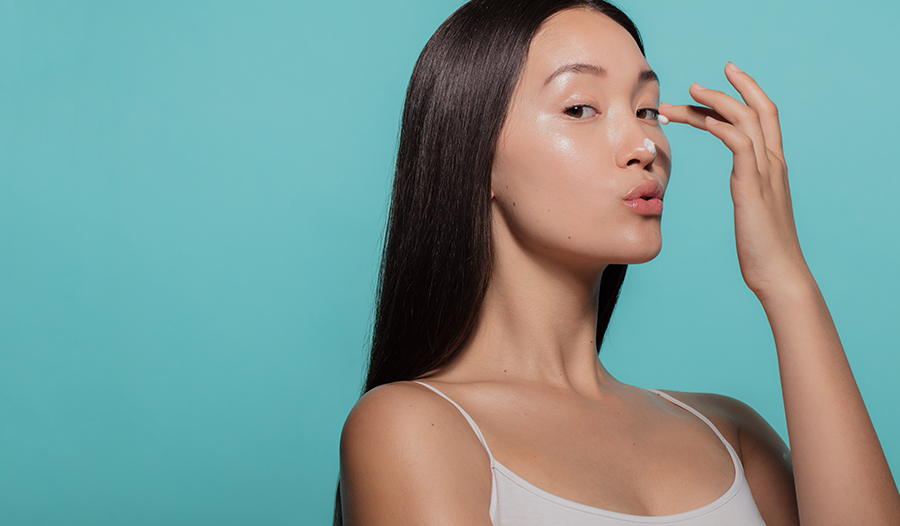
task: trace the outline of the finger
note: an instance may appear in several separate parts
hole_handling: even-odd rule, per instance
[[[725,74],[729,81],[741,95],[745,102],[758,113],[760,122],[765,138],[767,147],[783,158],[782,138],[777,107],[769,98],[752,77],[741,71],[734,63],[728,62],[725,68]]]
[[[710,107],[726,118],[730,124],[752,139],[759,166],[765,166],[768,160],[768,153],[765,138],[757,111],[731,96],[720,91],[707,89],[694,82],[690,88],[690,94],[698,102]]]
[[[670,122],[674,122],[686,124],[702,130],[706,130],[705,118],[708,116],[722,122],[727,122],[727,120],[712,109],[700,106],[686,105],[675,105],[664,103],[659,103],[659,114],[665,116]]]
[[[733,153],[734,178],[739,179],[759,173],[759,167],[753,141],[750,137],[729,123],[718,121],[711,117],[706,117],[706,129],[713,135],[721,140]]]
[[[764,138],[758,115],[755,110],[731,96],[721,91],[706,88],[694,82],[689,89],[691,96],[698,102],[713,109],[723,116],[727,121],[759,143],[764,143]]]

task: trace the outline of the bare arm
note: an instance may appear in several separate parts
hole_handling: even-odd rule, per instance
[[[900,524],[900,498],[883,452],[850,368],[826,305],[813,279],[810,275],[806,280],[800,280],[781,294],[762,299],[775,338],[790,440],[793,447],[793,459],[801,518],[807,524]]]
[[[731,189],[735,207],[735,226],[738,255],[744,280],[761,301],[772,329],[777,350],[793,464],[799,516],[803,525],[835,524],[900,525],[900,497],[825,303],[803,257],[794,225],[778,115],[774,105],[751,77],[729,64],[725,74],[744,99],[744,103],[718,91],[691,86],[691,96],[706,107],[661,105],[661,112],[672,121],[685,123],[706,130],[721,140],[734,154],[734,167],[731,174]]]
[[[489,459],[484,449],[462,415],[450,404],[425,388],[414,384],[402,383],[382,386],[369,392],[357,403],[346,421],[341,438],[341,495],[344,526],[461,525],[488,526],[491,484]]]

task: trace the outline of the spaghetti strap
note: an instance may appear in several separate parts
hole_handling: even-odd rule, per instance
[[[658,390],[657,389],[645,389],[665,399],[696,416],[702,421],[707,424],[718,437],[724,445],[732,458],[736,473],[737,471],[744,472],[739,458],[736,452],[728,441],[724,437],[714,424],[702,414],[692,407],[668,394]]]
[[[501,526],[539,526],[565,524],[569,526],[637,526],[641,525],[652,526],[674,525],[687,526],[706,526],[724,524],[764,526],[744,475],[739,459],[731,446],[708,419],[686,404],[662,392],[648,389],[653,393],[699,418],[713,430],[723,443],[730,454],[735,467],[734,480],[729,488],[716,500],[693,510],[665,516],[651,516],[631,515],[602,509],[566,499],[536,486],[507,468],[494,458],[480,430],[472,418],[453,400],[436,388],[425,382],[415,381],[429,389],[449,402],[461,413],[477,436],[488,454],[491,466],[491,491],[488,511],[492,525]]]
[[[415,381],[413,382],[424,386],[431,390],[455,406],[467,421],[475,433],[477,437],[485,449],[492,463],[495,461],[488,446],[478,426],[465,410],[454,401],[438,389],[429,384],[419,381]]]

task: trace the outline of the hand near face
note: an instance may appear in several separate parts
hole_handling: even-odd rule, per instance
[[[743,279],[760,299],[779,290],[794,280],[807,278],[809,271],[801,252],[794,222],[777,108],[753,79],[729,62],[725,69],[726,76],[743,98],[742,102],[720,91],[706,89],[695,83],[690,88],[691,97],[703,106],[660,104],[660,113],[673,122],[685,123],[708,132],[721,140],[733,153],[733,167],[729,181],[733,200],[737,251]]]

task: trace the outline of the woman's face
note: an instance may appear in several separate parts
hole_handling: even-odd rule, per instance
[[[502,130],[493,166],[491,186],[495,239],[544,256],[597,263],[637,263],[651,260],[660,250],[661,195],[669,179],[671,150],[656,118],[659,99],[659,83],[631,35],[608,17],[588,8],[564,10],[547,20],[533,39]]]

